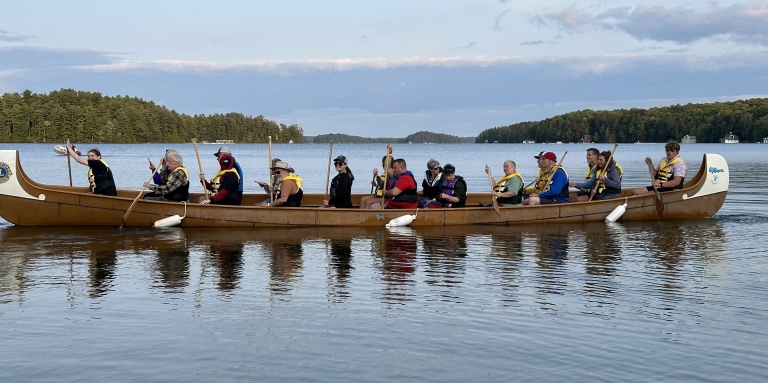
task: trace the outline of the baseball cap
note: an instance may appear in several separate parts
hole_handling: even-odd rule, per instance
[[[223,146],[215,153],[214,152],[214,156],[218,157],[220,153],[226,153],[231,154],[230,148]]]

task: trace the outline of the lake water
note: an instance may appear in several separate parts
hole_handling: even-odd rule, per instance
[[[694,174],[706,152],[722,154],[731,166],[731,189],[721,211],[712,219],[614,224],[559,225],[368,230],[353,228],[241,229],[23,228],[0,220],[0,382],[166,381],[540,381],[710,382],[768,380],[768,265],[766,259],[768,212],[762,200],[768,180],[768,145],[688,144],[680,151]],[[488,163],[498,178],[503,160],[513,159],[528,182],[536,174],[534,155],[545,149],[566,156],[563,164],[573,179],[584,176],[586,144],[411,145],[395,145],[394,156],[405,158],[420,182],[428,159],[454,164],[473,192],[490,188],[483,167]],[[99,145],[121,188],[138,190],[149,176],[146,157],[156,162],[166,148],[178,148],[194,174],[198,169],[192,145],[147,144],[143,145]],[[329,146],[314,144],[275,145],[273,155],[287,161],[305,180],[308,192],[324,192]],[[26,173],[40,183],[69,184],[66,157],[55,156],[51,144],[0,144],[0,149],[18,149]],[[643,160],[648,154],[656,161],[664,155],[663,144],[621,144],[615,156],[625,170],[624,187],[646,185],[650,178]],[[357,177],[353,192],[368,193],[371,170],[381,162],[385,145],[333,145],[333,156],[344,154]],[[229,145],[246,172],[246,191],[258,191],[254,181],[267,179],[267,145]],[[210,177],[216,169],[215,145],[199,145],[205,173]],[[73,183],[84,186],[86,167],[72,163]],[[601,144],[597,148],[609,151],[614,145]]]

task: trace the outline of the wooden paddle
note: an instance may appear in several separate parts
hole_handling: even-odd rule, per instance
[[[617,148],[618,144],[616,143],[609,157],[606,162],[605,166],[600,173],[601,175],[607,172],[608,166],[610,165],[613,155],[615,152]],[[597,179],[595,183],[595,185],[590,194],[590,196],[589,201],[593,201],[592,200],[595,195],[598,188],[599,183],[602,182],[605,184],[605,182],[598,179]],[[596,178],[599,176],[596,172]]]
[[[383,171],[384,171],[384,189],[382,192],[382,199],[381,208],[384,209],[386,201],[385,193],[387,189],[386,187],[388,179],[388,170],[390,169],[392,160],[392,149],[391,145],[387,145],[387,154]]]
[[[204,174],[201,162],[197,145],[197,139],[192,137],[191,141],[194,146],[195,151],[199,168],[200,174]],[[210,198],[209,192],[205,185],[205,181],[201,179],[200,181],[202,185],[206,198]]]
[[[500,213],[498,204],[497,197],[493,194],[495,186],[495,182],[492,176],[490,168],[489,167],[487,172],[490,183],[492,203],[495,210],[498,216],[499,215],[500,217]]]
[[[274,191],[273,187],[274,183],[274,178],[275,180],[274,173],[272,167],[273,166],[272,159],[272,138],[273,137],[269,136],[269,144],[268,148],[269,158],[269,167],[268,165],[269,173],[269,181],[270,199],[270,203],[273,202],[274,198]]]
[[[329,200],[329,189],[330,173],[330,169],[332,158],[333,139],[330,142],[329,156],[328,161],[327,173],[325,193],[325,200]]]
[[[71,155],[69,152],[69,150],[67,150],[68,167],[69,175],[69,184],[71,188],[73,185],[72,181],[71,164]],[[72,147],[74,148],[74,146]],[[74,149],[72,150],[74,151]]]
[[[659,191],[658,192],[658,188],[653,186],[653,183],[652,187],[655,193],[655,202],[656,208],[659,218],[661,218],[664,211],[664,203]],[[652,164],[647,164],[649,169],[650,174],[652,178],[652,182],[656,181],[655,174],[655,169]]]
[[[374,191],[376,187],[376,180],[377,176],[374,174],[373,176],[371,190],[370,194],[374,194]]]
[[[123,217],[121,226],[118,229],[122,229],[125,225],[129,216],[138,200],[142,195],[145,189],[144,183],[142,184],[142,188],[140,192],[129,207]],[[163,156],[159,161],[157,166],[147,181],[147,183],[152,181],[154,176],[158,171],[163,163],[165,156]]]

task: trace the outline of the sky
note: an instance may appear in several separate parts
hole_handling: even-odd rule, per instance
[[[485,129],[546,118],[580,109],[606,110],[650,107],[768,97],[768,1],[629,1],[583,0],[579,2],[553,0],[523,1],[516,0],[260,1],[32,1],[0,2],[0,93],[24,92],[46,93],[63,88],[142,98],[186,114],[242,113],[253,116],[262,115],[281,124],[300,124],[306,135],[341,133],[373,137],[402,137],[421,130],[473,137]]]

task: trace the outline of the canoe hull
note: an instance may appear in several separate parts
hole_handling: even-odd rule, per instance
[[[468,207],[455,209],[386,210],[334,209],[319,208],[324,195],[305,194],[303,208],[262,208],[249,206],[264,199],[267,195],[244,195],[244,206],[228,206],[187,204],[185,217],[179,226],[196,227],[252,227],[331,226],[382,227],[391,220],[406,214],[418,215],[410,226],[454,226],[480,224],[487,225],[535,224],[550,223],[578,223],[603,221],[612,210],[625,202],[625,198],[602,201],[536,206],[501,207],[498,214],[490,207],[478,207],[478,202],[488,202],[488,193],[470,193],[467,202]],[[18,226],[118,226],[138,191],[120,190],[116,198],[90,194],[87,188],[38,184],[27,177],[20,166],[17,150],[0,151],[0,212],[0,216]],[[721,208],[727,195],[729,170],[726,161],[717,154],[705,154],[701,170],[681,190],[663,193],[664,212],[659,216],[654,195],[631,197],[631,189],[624,189],[621,196],[626,196],[627,209],[620,220],[625,221],[666,219],[693,219],[711,217]],[[139,200],[127,220],[126,226],[150,227],[155,221],[174,215],[184,216],[185,206],[179,203]],[[352,200],[357,202],[362,195],[355,195]]]

